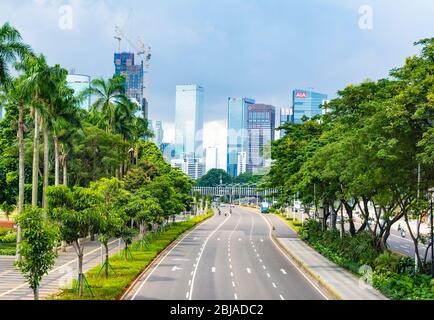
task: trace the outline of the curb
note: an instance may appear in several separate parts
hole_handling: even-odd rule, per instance
[[[272,237],[275,242],[287,255],[315,284],[322,290],[324,294],[332,300],[344,300],[342,296],[338,293],[326,282],[318,275],[308,267],[289,250],[288,250],[274,234],[272,234]]]
[[[202,224],[212,218],[214,215],[198,223],[190,229],[186,231],[170,244],[152,260],[149,264],[131,284],[127,287],[122,295],[118,300],[130,300],[126,298],[134,293],[133,291],[139,282],[145,280],[147,275],[151,269],[156,267],[158,264],[172,248],[179,244],[188,234],[192,232],[196,229]]]

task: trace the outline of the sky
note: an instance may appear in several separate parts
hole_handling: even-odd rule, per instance
[[[313,88],[334,98],[337,91],[350,84],[355,84],[367,79],[387,78],[389,70],[402,65],[406,57],[419,53],[412,43],[423,38],[434,36],[434,1],[428,0],[189,0],[19,0],[0,0],[0,24],[7,21],[19,29],[25,42],[29,43],[36,52],[44,53],[51,64],[60,64],[64,67],[94,77],[110,77],[114,74],[113,55],[118,46],[115,36],[115,26],[119,26],[134,44],[140,35],[153,50],[150,76],[150,119],[164,121],[166,142],[174,141],[175,89],[177,84],[195,83],[205,87],[205,146],[219,146],[221,164],[224,168],[226,132],[227,97],[252,97],[259,103],[271,104],[279,108],[291,106],[291,91],[296,88]],[[123,50],[132,50],[131,46],[125,40],[122,44]]]

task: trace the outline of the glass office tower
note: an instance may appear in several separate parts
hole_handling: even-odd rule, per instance
[[[86,75],[82,75],[70,73],[67,77],[67,82],[69,87],[74,90],[75,95],[79,95],[81,93],[85,90],[90,88],[91,77]],[[88,111],[90,110],[91,98],[89,97],[83,101],[80,106],[83,109]]]
[[[276,110],[274,106],[262,104],[256,104],[249,107],[247,117],[248,140],[247,163],[247,173],[258,174],[263,174],[265,169],[271,165],[271,144],[275,139]]]
[[[194,158],[203,158],[203,136],[204,114],[204,88],[198,85],[178,85],[176,88],[176,109],[175,132],[175,143],[182,146],[183,153]]]
[[[310,90],[305,90],[297,89],[293,91],[292,123],[299,124],[303,122],[302,118],[312,118],[317,115],[322,115],[322,105],[329,97],[325,94],[314,92]]]
[[[255,100],[247,98],[228,98],[228,131],[227,160],[227,172],[234,177],[239,175],[240,173],[238,169],[238,160],[240,153],[247,152],[247,115],[249,107],[255,104]]]

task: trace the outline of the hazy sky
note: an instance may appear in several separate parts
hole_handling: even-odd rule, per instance
[[[206,91],[205,144],[225,146],[227,96],[252,97],[259,102],[272,104],[279,108],[290,106],[290,91],[296,87],[312,87],[333,97],[338,90],[351,83],[357,83],[365,79],[385,77],[391,68],[401,65],[407,56],[417,53],[412,43],[422,38],[434,36],[434,1],[430,0],[196,0],[121,1],[109,0],[19,0],[0,0],[0,23],[8,21],[20,30],[25,40],[38,52],[45,53],[50,64],[59,63],[66,68],[95,77],[109,77],[114,73],[113,52],[117,50],[117,43],[114,38],[114,28],[118,24],[134,42],[141,35],[153,50],[150,91],[150,116],[152,120],[162,119],[166,125],[166,140],[173,140],[173,130],[176,84],[195,83],[204,86]],[[360,19],[366,23],[358,9],[366,4],[373,9],[373,29],[360,28]],[[122,48],[130,49],[125,41]],[[221,130],[223,134],[216,134],[216,130]]]

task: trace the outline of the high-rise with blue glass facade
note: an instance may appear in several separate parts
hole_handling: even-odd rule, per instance
[[[143,62],[137,65],[135,63],[135,53],[124,52],[120,53],[114,53],[115,75],[123,75],[125,78],[125,90],[127,95],[130,99],[135,100],[137,104],[141,106],[141,112],[144,118],[148,119],[148,102],[144,97],[143,91],[144,87],[144,67]]]
[[[297,124],[303,123],[303,118],[307,118],[310,119],[318,115],[322,115],[322,107],[324,103],[329,97],[325,94],[319,93],[309,90],[305,90],[297,89],[293,91],[292,123]]]
[[[196,158],[203,158],[203,137],[204,115],[204,88],[198,85],[178,85],[176,88],[176,108],[175,131],[175,144],[182,146],[182,153],[186,156]]]
[[[248,117],[248,111],[249,107],[255,104],[255,100],[247,98],[228,98],[228,126],[227,163],[227,172],[234,177],[239,175],[238,164],[239,155],[244,152],[247,152],[248,144],[248,133],[247,129]]]

